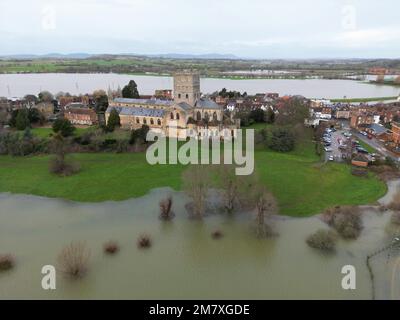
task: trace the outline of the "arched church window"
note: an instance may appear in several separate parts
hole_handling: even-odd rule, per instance
[[[154,125],[154,121],[151,117],[150,122],[151,123],[149,124]]]
[[[159,119],[158,118],[157,123],[160,127],[161,125],[161,120]]]
[[[171,111],[170,117],[173,121],[174,117],[174,116],[172,112]]]
[[[197,117],[196,115],[198,121],[202,120],[201,119],[201,114],[199,110],[197,113]]]
[[[146,118],[143,118],[143,124],[147,124],[147,122]]]
[[[189,97],[188,93],[187,95],[186,93],[186,99],[190,98]]]
[[[178,113],[176,113],[176,119],[179,120],[180,118],[180,114]]]
[[[140,119],[138,118],[136,118],[136,123],[139,124],[140,124]]]
[[[179,100],[181,98],[181,94],[179,92],[178,96]]]
[[[219,120],[217,118],[217,114],[215,111],[213,114],[213,120],[215,121]]]

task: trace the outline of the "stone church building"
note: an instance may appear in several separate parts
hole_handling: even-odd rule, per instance
[[[116,98],[109,102],[109,106],[105,115],[107,123],[112,109],[116,109],[120,117],[121,127],[127,129],[137,129],[147,124],[153,130],[159,130],[167,134],[173,129],[176,131],[178,136],[184,138],[190,135],[195,135],[198,137],[216,135],[219,130],[228,129],[232,130],[237,128],[236,124],[228,118],[224,118],[223,108],[211,100],[201,97],[199,72],[184,71],[174,74],[173,78],[174,84],[174,100]]]

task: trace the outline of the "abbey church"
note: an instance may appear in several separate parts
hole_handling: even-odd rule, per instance
[[[199,137],[206,135],[211,136],[219,130],[226,129],[232,130],[238,127],[230,118],[224,118],[223,108],[211,100],[201,97],[199,73],[190,71],[185,71],[174,74],[174,84],[174,100],[116,98],[110,102],[105,114],[107,123],[112,109],[116,109],[120,117],[121,127],[127,129],[137,129],[147,124],[152,130],[159,130],[168,134],[172,127],[176,131],[178,136],[185,137],[194,133]]]

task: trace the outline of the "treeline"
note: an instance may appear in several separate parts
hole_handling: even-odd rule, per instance
[[[304,120],[308,117],[309,111],[308,101],[301,99],[292,98],[292,99],[279,105],[279,107],[269,108],[266,110],[259,108],[251,110],[243,109],[239,111],[234,116],[241,121],[241,126],[246,128],[258,124],[265,124],[265,127],[256,131],[255,140],[256,145],[262,146],[278,152],[288,152],[294,150],[296,143],[304,138],[306,134],[306,129],[304,126]]]

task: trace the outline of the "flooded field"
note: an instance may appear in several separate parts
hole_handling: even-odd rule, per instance
[[[156,89],[173,89],[173,77],[114,74],[68,74],[56,73],[54,74],[0,74],[0,96],[13,97],[23,96],[27,94],[37,94],[44,89],[56,94],[61,91],[73,94],[82,94],[91,93],[95,90],[102,89],[107,91],[109,87],[114,90],[124,87],[132,79],[136,81],[140,94],[152,95]],[[380,85],[375,85],[365,82],[350,80],[335,80],[313,79],[302,80],[282,79],[267,79],[239,80],[223,79],[201,78],[201,84],[202,92],[206,94],[218,91],[225,87],[229,90],[235,90],[251,94],[271,92],[276,92],[281,95],[302,95],[308,98],[357,98],[398,96],[400,92],[399,87]]]
[[[0,253],[12,253],[16,259],[16,267],[11,271],[0,273],[0,298],[45,299],[92,299],[96,298],[123,299],[248,299],[371,299],[371,285],[365,261],[367,255],[386,244],[390,238],[387,226],[391,215],[372,208],[364,210],[364,229],[359,239],[354,241],[339,241],[336,252],[331,254],[320,253],[306,246],[305,238],[318,229],[327,227],[318,217],[306,218],[276,217],[275,227],[280,236],[269,239],[257,239],[252,232],[253,217],[247,213],[237,214],[232,217],[221,214],[213,214],[200,221],[190,220],[184,208],[187,198],[181,193],[166,189],[158,189],[143,197],[127,201],[86,204],[31,196],[0,194]],[[57,273],[57,290],[46,291],[41,288],[41,267],[48,264],[56,265],[57,256],[62,248],[72,241],[84,241],[91,250],[90,268],[86,277],[74,282]],[[376,296],[380,299],[400,298],[397,274],[393,279],[393,258],[388,263],[385,253],[373,259],[372,264],[375,274]],[[173,194],[175,219],[170,222],[159,221],[158,201],[169,194]],[[342,266],[351,264],[357,268],[357,290],[344,291],[341,286]],[[103,244],[110,239],[118,240],[122,249],[116,256],[105,256],[102,251]],[[150,234],[154,245],[148,250],[138,250],[136,243],[137,237],[143,233]],[[210,237],[214,230],[221,230],[224,236],[217,240]],[[390,186],[397,189],[397,183]]]

